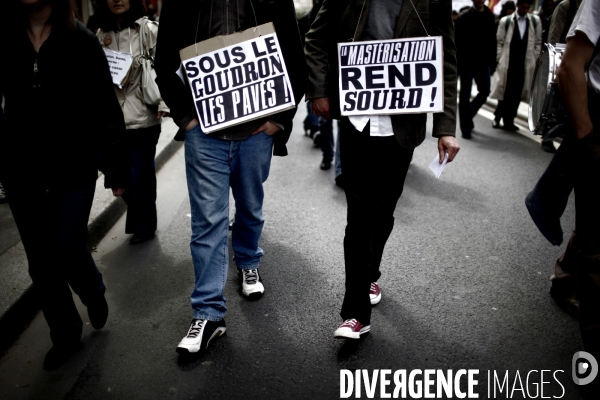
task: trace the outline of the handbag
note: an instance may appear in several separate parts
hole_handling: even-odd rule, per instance
[[[148,105],[157,105],[162,101],[160,92],[155,80],[157,76],[154,67],[154,57],[150,56],[147,37],[148,28],[148,24],[152,23],[145,17],[140,25],[140,41],[141,57],[140,62],[142,66],[142,93],[144,102]]]

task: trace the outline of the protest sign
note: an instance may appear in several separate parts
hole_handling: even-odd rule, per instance
[[[344,43],[338,43],[339,69],[340,106],[342,116],[363,115],[384,115],[414,113],[442,112],[444,107],[443,90],[443,57],[441,37],[423,37],[419,38],[398,39]]]
[[[230,35],[214,37],[181,50],[180,57],[193,97],[202,130],[208,133],[277,113],[295,107],[295,102],[284,61],[273,24],[269,23]]]
[[[105,52],[110,69],[114,84],[121,87],[133,62],[133,58],[131,54],[122,52],[115,51],[105,48],[104,47],[104,52]]]

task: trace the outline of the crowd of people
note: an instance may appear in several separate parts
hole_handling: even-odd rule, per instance
[[[600,357],[600,291],[598,281],[600,242],[598,231],[597,193],[593,189],[600,164],[597,115],[592,111],[600,100],[600,60],[596,59],[600,27],[600,5],[595,1],[562,1],[555,10],[554,0],[545,0],[538,15],[531,13],[532,0],[505,2],[499,19],[479,0],[459,14],[453,13],[451,0],[424,2],[377,0],[324,1],[316,5],[304,30],[299,31],[293,1],[165,2],[158,23],[149,19],[143,0],[97,0],[94,34],[76,19],[70,0],[5,0],[0,30],[14,38],[5,45],[14,62],[0,64],[0,94],[6,99],[0,130],[0,176],[27,254],[30,273],[54,342],[43,363],[48,370],[63,364],[79,347],[83,324],[71,296],[71,288],[82,300],[94,329],[105,325],[109,312],[103,280],[86,246],[87,225],[99,169],[104,173],[105,186],[124,199],[128,207],[126,229],[134,245],[153,239],[156,228],[156,176],[153,162],[163,116],[170,116],[179,128],[175,140],[184,140],[187,183],[191,208],[191,257],[195,279],[191,295],[192,321],[176,350],[180,353],[198,353],[226,331],[227,306],[224,294],[228,268],[229,190],[236,203],[231,239],[242,295],[250,298],[261,297],[266,286],[259,268],[264,252],[259,246],[264,221],[262,209],[272,156],[286,156],[293,118],[303,96],[308,102],[310,117],[304,128],[316,141],[324,154],[319,168],[329,170],[334,156],[333,119],[339,120],[337,146],[347,204],[347,221],[343,246],[346,278],[340,325],[332,332],[335,338],[355,340],[371,330],[371,307],[383,300],[380,266],[386,243],[394,227],[394,214],[414,151],[426,138],[426,113],[342,117],[339,104],[338,43],[432,36],[442,37],[444,110],[433,115],[432,135],[438,140],[439,160],[452,162],[461,148],[455,138],[457,107],[463,139],[471,139],[474,129],[474,117],[489,95],[499,101],[492,126],[510,131],[518,130],[514,122],[520,102],[528,99],[535,61],[545,39],[568,42],[560,73],[560,86],[573,126],[569,141],[575,142],[579,161],[575,170],[577,230],[570,243],[569,266],[559,260],[555,281],[567,281],[564,299],[576,294],[585,349]],[[205,134],[198,117],[188,81],[180,76],[180,50],[211,38],[246,30],[272,21],[297,107]],[[131,56],[133,61],[124,80],[115,82],[106,60],[111,51]],[[151,100],[143,79],[152,66],[161,98]],[[69,119],[48,104],[58,104],[69,112]],[[474,80],[479,94],[470,96]]]
[[[529,102],[530,92],[537,59],[544,44],[565,43],[568,29],[581,2],[573,0],[563,1],[557,5],[554,0],[543,0],[537,15],[531,13],[532,0],[524,0],[508,1],[503,3],[500,15],[496,16],[485,6],[483,0],[473,1],[473,6],[464,8],[456,19],[455,33],[458,56],[459,74],[461,87],[459,104],[460,126],[463,138],[470,139],[474,127],[473,118],[489,96],[498,101],[492,124],[493,128],[516,132],[519,128],[514,122],[521,102]],[[556,150],[553,140],[545,139],[541,146],[543,150],[553,154]],[[473,80],[477,87],[477,95],[471,100]]]

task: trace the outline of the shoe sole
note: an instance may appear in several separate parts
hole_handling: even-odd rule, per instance
[[[260,290],[249,292],[242,290],[242,294],[246,297],[251,298],[249,299],[254,299],[262,297],[264,292],[264,288],[262,291]]]
[[[256,284],[250,289],[243,289],[242,287],[242,294],[247,297],[252,298],[258,298],[262,296],[264,292],[264,284],[263,286],[261,282],[261,287],[258,288],[254,287]]]
[[[200,344],[199,346],[191,346],[187,347],[183,346],[179,346],[176,348],[176,352],[180,354],[189,354],[196,353],[200,352],[201,348]],[[204,349],[208,348],[209,345],[211,341],[212,340],[221,336],[225,334],[226,332],[226,327],[218,327],[213,333],[207,342],[207,343]]]
[[[381,301],[382,297],[381,293],[374,298],[370,298],[370,301],[371,305],[376,305]]]
[[[351,332],[350,333],[344,332],[339,332],[339,334],[337,330],[334,332],[334,338],[339,339],[351,339],[355,340],[360,339],[360,336],[369,332],[370,332],[370,325],[363,327],[359,333]]]

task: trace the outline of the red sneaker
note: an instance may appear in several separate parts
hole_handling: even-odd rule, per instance
[[[344,323],[338,327],[338,328],[334,333],[334,338],[359,339],[361,335],[366,333],[370,331],[370,325],[364,326],[356,319],[349,319],[344,321]]]
[[[372,282],[371,284],[369,293],[371,306],[372,305],[376,305],[380,302],[382,297],[381,294],[381,290],[377,282]]]

